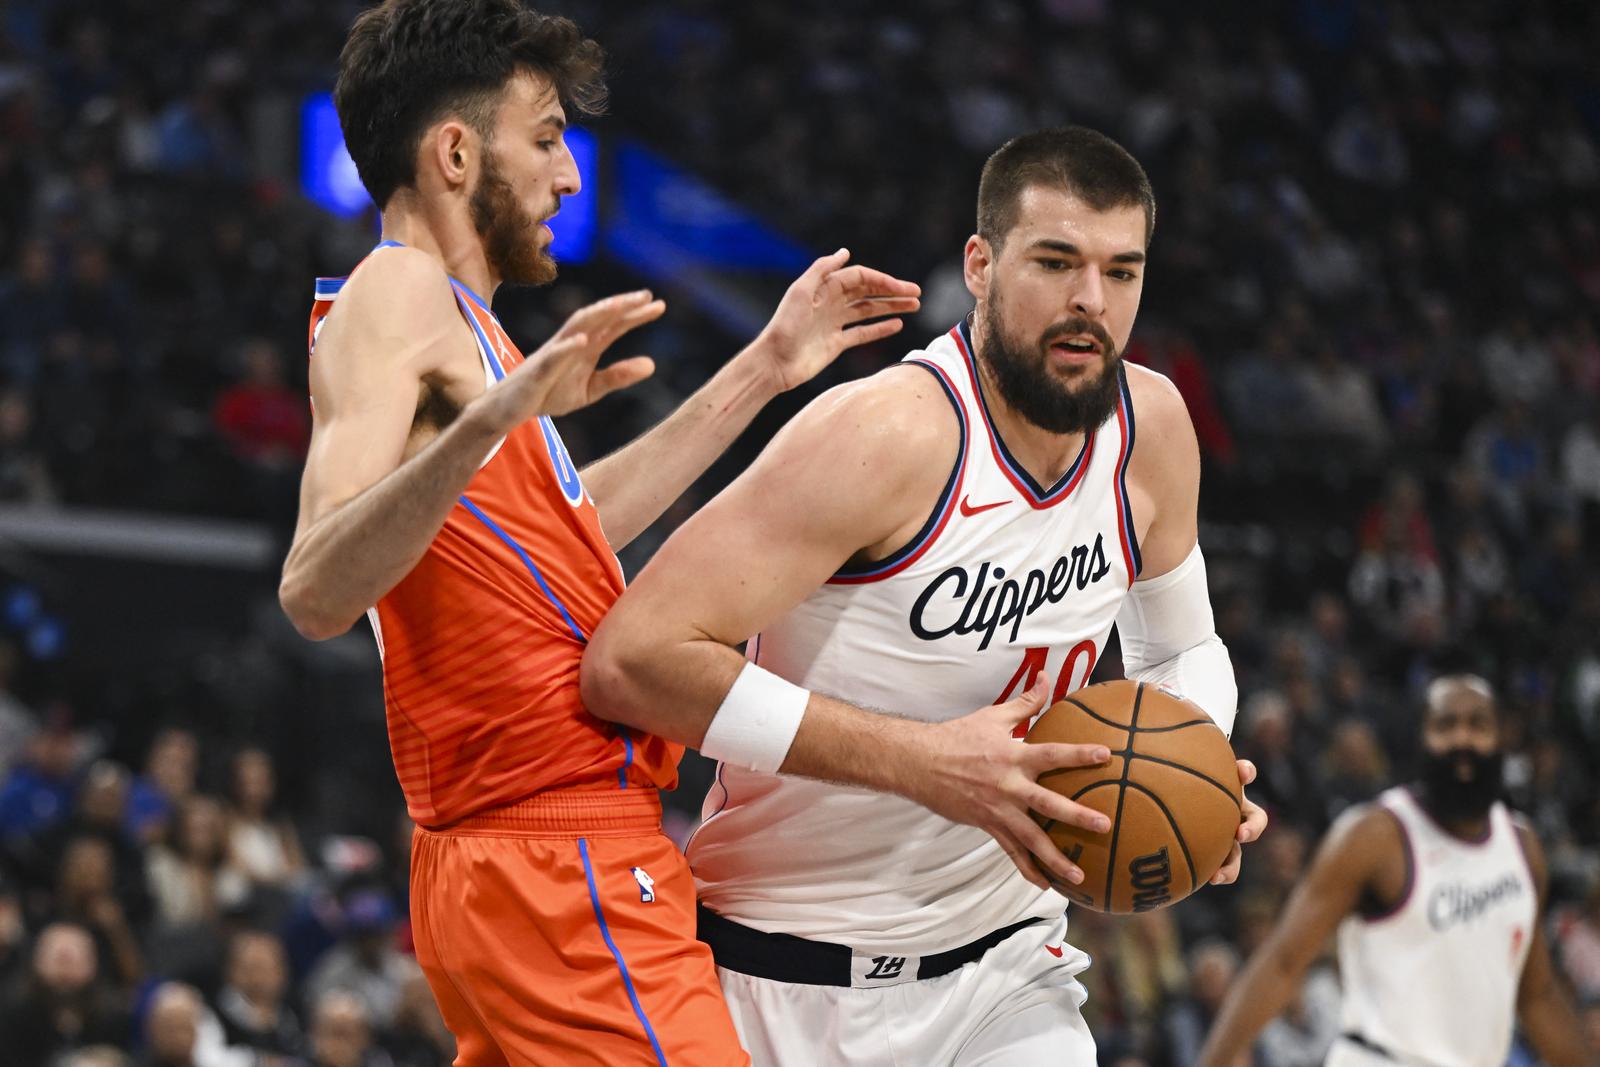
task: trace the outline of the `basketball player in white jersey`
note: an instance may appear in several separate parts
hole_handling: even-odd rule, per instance
[[[1422,772],[1419,782],[1386,790],[1375,802],[1352,809],[1333,826],[1270,936],[1230,991],[1200,1058],[1200,1067],[1232,1067],[1264,1026],[1285,1008],[1335,928],[1343,989],[1342,1031],[1325,1061],[1332,1067],[1500,1067],[1507,1061],[1515,1016],[1541,1059],[1551,1067],[1577,1067],[1588,1062],[1574,1010],[1552,967],[1541,918],[1548,877],[1542,847],[1529,828],[1500,802],[1502,756],[1498,716],[1490,686],[1475,675],[1438,678],[1429,688],[1422,726]]]
[[[1035,857],[1071,895],[1088,895],[1081,872],[1043,838],[1025,809],[1104,831],[1105,817],[1044,791],[1012,762],[1030,716],[1087,681],[1116,622],[1129,674],[1186,692],[1228,729],[1238,696],[1226,651],[1216,636],[1197,539],[1198,449],[1185,405],[1166,378],[1121,362],[1139,302],[1155,203],[1142,167],[1114,142],[1091,130],[1046,130],[1010,141],[987,162],[979,186],[978,231],[966,244],[964,266],[976,313],[897,366],[823,396],[790,422],[753,466],[667,543],[595,634],[582,667],[585,702],[598,715],[685,739],[722,763],[689,851],[702,899],[701,937],[711,944],[737,1028],[757,1065],[1094,1063],[1094,1045],[1080,1014],[1084,955],[1066,944],[1065,901],[1040,872]],[[1068,745],[1050,759],[1099,762],[1106,750]],[[1239,841],[1259,835],[1266,816],[1248,804]],[[999,777],[1011,784],[1002,808],[979,786]],[[1238,850],[1218,878],[1236,877]]]

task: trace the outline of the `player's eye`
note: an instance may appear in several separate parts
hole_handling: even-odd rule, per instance
[[[538,147],[546,151],[550,151],[554,149],[558,142],[551,139],[545,139],[537,142]]]
[[[1068,265],[1066,261],[1059,259],[1042,259],[1038,261],[1045,270],[1051,272],[1058,272],[1067,269]]]
[[[1133,281],[1137,276],[1134,272],[1127,270],[1119,269],[1110,272],[1110,276],[1116,280],[1121,281]]]

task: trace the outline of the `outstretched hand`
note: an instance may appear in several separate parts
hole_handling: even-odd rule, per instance
[[[806,382],[826,368],[846,349],[890,337],[904,326],[900,318],[881,318],[915,312],[920,306],[920,286],[861,265],[845,266],[851,253],[844,248],[816,260],[788,289],[771,319],[752,347],[767,359],[776,389],[781,392]]]
[[[622,335],[663,315],[666,304],[643,290],[610,297],[585,306],[572,314],[560,329],[500,382],[472,402],[479,415],[497,433],[504,434],[526,420],[539,415],[561,415],[591,404],[611,392],[640,382],[654,372],[654,362],[646,356],[635,356],[597,370],[597,362],[609,346]]]

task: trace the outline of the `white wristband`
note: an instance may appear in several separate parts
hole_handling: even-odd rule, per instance
[[[722,702],[707,729],[700,747],[702,755],[759,772],[775,773],[785,760],[805,712],[810,695],[808,691],[748,661]]]

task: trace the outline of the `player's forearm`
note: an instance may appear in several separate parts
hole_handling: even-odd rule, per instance
[[[291,621],[304,636],[317,641],[343,633],[417,564],[499,436],[476,419],[469,408],[429,446],[360,494],[314,522],[296,540],[287,557],[280,587],[280,602]]]
[[[1196,1067],[1232,1067],[1249,1048],[1264,1027],[1284,1010],[1299,988],[1309,959],[1300,961],[1269,940],[1233,984],[1197,1060]]]
[[[594,636],[584,654],[580,688],[586,708],[595,716],[701,749],[707,733],[747,661],[734,648],[708,638],[673,642],[608,632],[609,618]],[[916,764],[916,753],[927,725],[864,709],[812,692],[779,770],[785,773],[903,794],[908,786],[907,770]]]
[[[753,344],[733,359],[662,422],[621,449],[582,469],[583,482],[599,513],[602,527],[611,545],[618,550],[644,531],[728,448],[778,390],[759,349]]]
[[[1540,992],[1520,996],[1519,1017],[1528,1038],[1542,1062],[1550,1067],[1587,1067],[1596,1061],[1585,1051],[1579,1020],[1565,989],[1552,981]]]

